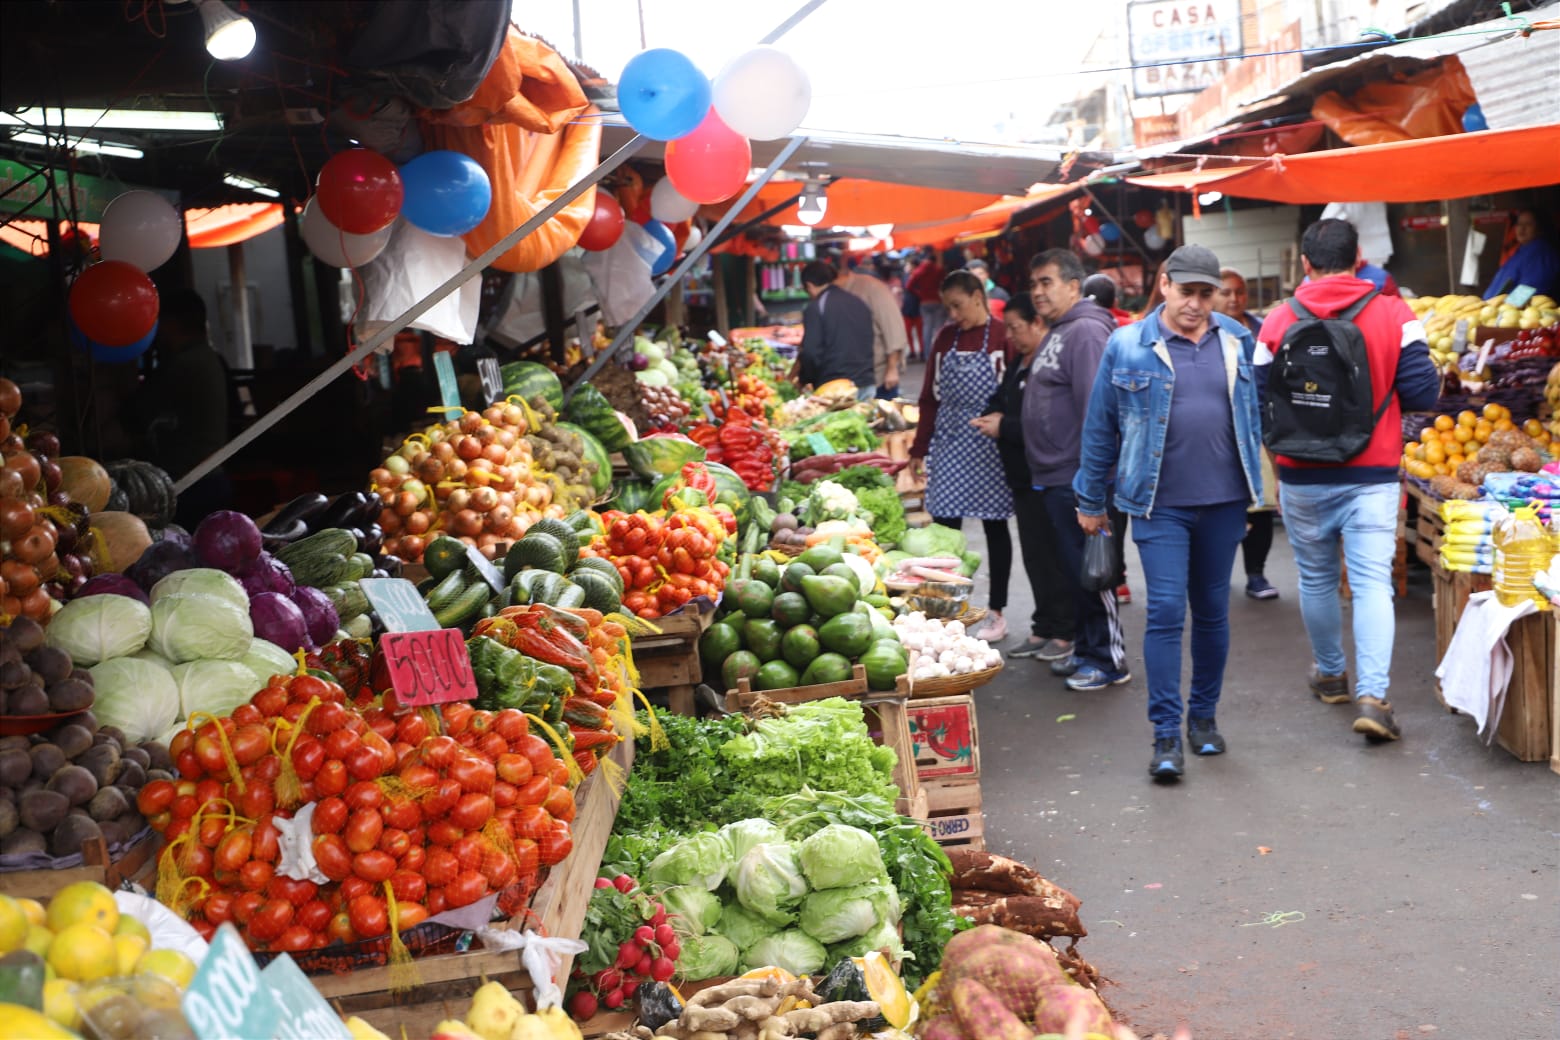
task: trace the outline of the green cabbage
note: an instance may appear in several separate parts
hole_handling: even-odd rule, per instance
[[[855,886],[886,877],[886,873],[880,849],[876,840],[871,834],[858,828],[839,824],[829,824],[801,842],[798,851],[798,858],[812,888],[822,890]]]
[[[810,893],[802,904],[799,925],[806,932],[823,943],[839,943],[871,932],[883,923],[897,924],[901,913],[899,897],[892,886],[886,882]]]
[[[144,648],[131,656],[140,660],[148,661],[171,672],[174,663],[150,648]]]
[[[886,951],[889,961],[897,961],[910,957],[904,948],[897,924],[885,920],[881,922],[869,932],[852,940],[829,947],[828,953],[831,961],[846,957],[863,957],[869,952],[877,950]]]
[[[692,935],[682,941],[676,964],[678,974],[687,979],[698,980],[735,975],[741,956],[737,946],[731,940],[719,935]]]
[[[697,885],[714,892],[724,881],[731,866],[731,849],[725,839],[713,832],[703,832],[685,839],[663,852],[647,866],[644,880],[656,886]]]
[[[177,664],[200,659],[240,660],[247,653],[253,639],[253,629],[247,607],[239,607],[227,600],[210,594],[193,593],[163,596],[152,607],[152,633],[149,645],[153,650]],[[171,578],[187,572],[176,572]]]
[[[828,951],[814,939],[798,929],[789,929],[761,939],[743,952],[742,967],[749,970],[770,966],[778,967],[799,976],[820,973],[826,961]]]
[[[278,675],[291,676],[297,672],[297,660],[280,646],[260,638],[255,638],[251,642],[247,651],[240,662],[250,669],[258,679],[261,687],[267,684],[271,676]]]
[[[737,864],[731,874],[731,881],[739,902],[749,910],[776,924],[788,924],[795,920],[795,908],[809,889],[795,850],[791,845],[782,843],[765,843],[754,846]]]
[[[722,908],[721,900],[711,892],[700,886],[686,885],[671,887],[660,893],[660,898],[668,914],[680,918],[682,923],[681,931],[686,931],[692,935],[702,935],[716,924],[720,917]],[[689,976],[697,979],[709,976]]]
[[[899,541],[900,549],[914,557],[944,556],[948,555],[959,556],[967,549],[964,535],[958,530],[938,524],[932,524],[924,527],[909,528]]]
[[[751,818],[726,825],[717,832],[726,839],[731,849],[733,862],[738,862],[756,845],[766,843],[780,843],[786,840],[780,828],[768,821],[761,818]]]
[[[132,657],[121,657],[102,662],[89,669],[95,689],[95,699],[92,710],[99,723],[118,727],[132,743],[162,736],[174,723],[180,712],[179,688],[169,671],[152,662]]]
[[[749,911],[738,903],[727,903],[722,908],[720,916],[711,932],[728,938],[740,948],[745,949],[761,939],[778,931],[778,926]]]
[[[197,594],[214,596],[229,602],[247,613],[249,606],[249,598],[240,583],[230,575],[222,571],[208,568],[191,568],[170,573],[155,584],[149,594],[153,607],[163,598],[169,596]]]
[[[187,718],[201,712],[220,717],[230,715],[235,708],[247,702],[265,683],[256,679],[254,672],[240,662],[223,660],[197,660],[173,666],[171,673],[178,686],[182,715]]]
[[[90,667],[108,659],[130,655],[142,650],[152,630],[152,618],[150,609],[138,600],[126,596],[103,594],[76,599],[68,603],[53,615],[45,632],[48,645],[65,650],[77,667]]]

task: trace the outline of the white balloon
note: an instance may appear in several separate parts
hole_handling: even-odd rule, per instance
[[[125,261],[144,271],[151,271],[168,261],[178,248],[183,232],[181,219],[176,209],[160,195],[147,190],[130,190],[114,198],[105,209],[100,229],[100,251],[104,259]]]
[[[1154,250],[1160,249],[1165,243],[1165,239],[1161,234],[1156,227],[1151,227],[1144,231],[1144,243],[1149,249]]]
[[[361,235],[342,232],[328,221],[319,210],[316,197],[311,197],[305,205],[301,225],[301,235],[315,257],[327,265],[340,268],[359,267],[375,259],[385,248],[396,225],[395,221],[376,232]]]
[[[806,71],[787,53],[771,46],[757,46],[733,58],[712,83],[712,103],[719,116],[734,132],[753,140],[772,140],[787,137],[801,124],[811,105],[811,87]]]
[[[669,177],[664,177],[653,186],[651,197],[651,213],[653,218],[667,225],[691,219],[699,209],[699,203],[688,199],[678,192]]]
[[[702,231],[697,225],[690,226],[690,229],[683,245],[684,252],[690,252],[701,242],[704,235]]]

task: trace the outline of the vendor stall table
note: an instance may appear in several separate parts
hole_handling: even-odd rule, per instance
[[[106,845],[100,836],[82,845],[83,864],[78,867],[0,872],[0,893],[16,898],[31,898],[46,903],[61,888],[78,881],[92,881],[116,890],[126,881],[132,881],[150,889],[155,887],[156,853],[162,846],[161,835],[148,831],[117,860],[110,860]]]
[[[671,712],[683,715],[695,715],[694,688],[702,679],[702,669],[698,646],[699,638],[713,621],[714,612],[710,610],[669,615],[649,622],[661,631],[633,636],[632,653],[641,688],[647,695],[664,689]]]

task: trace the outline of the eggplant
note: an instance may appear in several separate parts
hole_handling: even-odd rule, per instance
[[[329,503],[329,499],[324,495],[316,492],[298,496],[282,507],[272,519],[262,530],[263,535],[283,535],[292,530],[296,521],[307,521],[321,513]]]
[[[369,525],[378,523],[384,507],[382,500],[375,494],[368,492],[360,492],[362,504],[353,522],[352,527],[365,528]]]
[[[354,529],[354,535],[358,538],[359,550],[372,556],[377,554],[382,543],[383,531],[377,523],[371,523],[360,529]]]
[[[307,522],[303,517],[293,519],[285,528],[278,527],[274,520],[261,532],[262,546],[266,551],[272,551],[306,537],[310,532]]]
[[[402,577],[403,562],[399,557],[392,555],[381,555],[377,561],[379,568],[384,570],[389,577]]]
[[[364,509],[367,500],[372,500],[375,507],[374,518],[378,516],[383,503],[377,496],[367,492],[352,492],[342,494],[333,499],[325,509],[315,517],[310,529],[316,531],[329,528],[350,529],[360,525],[359,517]]]

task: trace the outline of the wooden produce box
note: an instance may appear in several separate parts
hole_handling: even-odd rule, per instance
[[[1413,539],[1415,556],[1424,564],[1432,568],[1438,567],[1438,556],[1444,536],[1444,524],[1440,512],[1441,501],[1411,482],[1403,481],[1405,495],[1405,517],[1411,506],[1414,514]]]
[[[980,762],[974,697],[969,693],[948,697],[913,700],[906,708],[917,776],[922,782],[978,779],[980,775]]]
[[[957,781],[931,781],[924,784],[923,789],[927,802],[926,830],[941,846],[953,848],[969,848],[980,850],[985,848],[981,787],[978,781],[961,780]]]
[[[1492,588],[1491,575],[1457,571],[1447,571],[1436,562],[1432,567],[1433,606],[1435,626],[1435,667],[1443,659],[1470,596],[1474,593]]]
[[[112,890],[118,890],[126,880],[137,883],[149,890],[155,888],[156,853],[163,845],[160,835],[149,831],[141,840],[130,846],[116,862],[110,860],[105,843],[100,837],[82,846],[83,864],[77,867],[0,872],[0,893],[16,898],[30,898],[46,904],[55,893],[67,885],[81,881],[97,882]]]
[[[1554,675],[1554,626],[1547,612],[1519,619],[1507,633],[1506,641],[1513,658],[1513,670],[1506,692],[1504,705],[1496,731],[1495,741],[1522,762],[1538,762],[1551,760],[1551,703],[1553,698],[1552,683]]]
[[[639,685],[644,691],[666,690],[670,710],[678,714],[691,715],[695,713],[694,688],[703,678],[698,646],[699,638],[713,621],[714,611],[687,611],[646,622],[661,631],[632,636],[631,642],[634,664],[639,674]]]
[[[1560,644],[1560,618],[1551,610],[1549,620],[1550,624],[1551,656],[1550,703],[1549,711],[1551,731],[1550,750],[1550,769],[1560,775],[1560,652],[1555,651],[1556,646]]]
[[[356,1014],[390,1036],[426,1037],[443,1018],[464,1018],[473,992],[488,980],[498,980],[524,1001],[532,983],[522,964],[520,951],[487,951],[477,940],[469,951],[421,958],[412,963],[419,980],[409,992],[393,992],[390,967],[363,968],[346,975],[324,975],[311,978],[317,988],[344,1017]],[[577,938],[581,936],[586,911],[605,847],[616,817],[621,794],[599,769],[577,789],[578,810],[573,825],[573,851],[540,886],[530,907],[510,923],[517,929],[528,927],[548,936]],[[626,774],[632,767],[635,741],[629,739],[619,742],[608,759]],[[564,958],[553,977],[562,987],[572,969],[572,958]]]
[[[915,428],[897,431],[882,434],[883,452],[896,461],[908,461],[910,457],[909,452],[916,434]],[[925,494],[925,476],[917,477],[912,474],[910,466],[904,466],[896,476],[896,489],[907,502],[914,502],[918,504]]]

